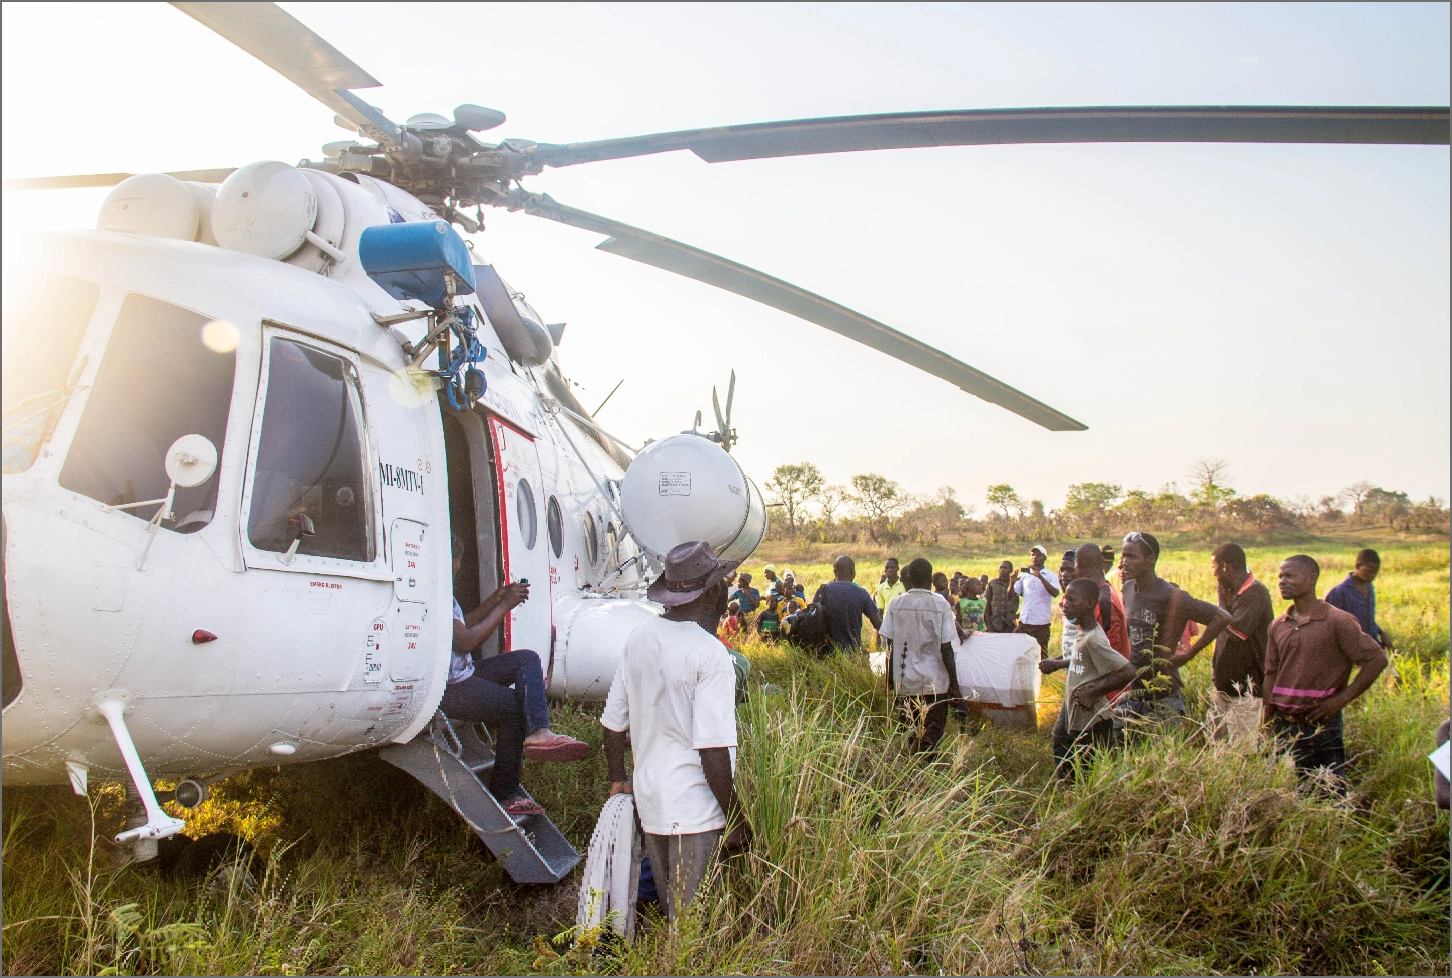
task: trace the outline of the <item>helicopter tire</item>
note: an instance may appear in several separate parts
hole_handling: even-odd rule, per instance
[[[163,872],[171,873],[175,870],[179,859],[183,852],[192,845],[195,840],[184,834],[179,834],[158,841],[158,853],[154,863],[155,868]]]
[[[233,870],[240,875],[242,888],[248,890],[255,888],[256,879],[253,867],[257,859],[257,853],[253,846],[241,837],[228,833],[212,833],[186,843],[173,858],[172,870],[177,876],[204,881],[208,889],[226,889]]]

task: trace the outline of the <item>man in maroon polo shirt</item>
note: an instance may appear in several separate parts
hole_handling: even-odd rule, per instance
[[[1384,652],[1374,639],[1364,633],[1355,617],[1315,597],[1320,565],[1308,555],[1294,555],[1280,564],[1279,587],[1282,597],[1293,601],[1292,607],[1270,625],[1263,682],[1264,722],[1272,727],[1277,739],[1287,744],[1300,774],[1320,768],[1328,768],[1336,781],[1338,793],[1344,794],[1345,753],[1342,709],[1368,689],[1388,663]]]

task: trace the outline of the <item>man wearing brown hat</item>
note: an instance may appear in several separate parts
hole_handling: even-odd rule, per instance
[[[748,846],[751,833],[735,791],[733,775],[736,738],[734,666],[714,631],[727,604],[728,580],[739,562],[719,560],[706,542],[692,542],[675,547],[666,557],[664,573],[648,587],[647,596],[666,608],[661,616],[637,626],[629,635],[601,717],[612,794],[632,793],[644,836],[644,844],[668,919],[673,920],[693,897],[718,846],[728,851]],[[627,735],[635,760],[633,775],[625,773]]]

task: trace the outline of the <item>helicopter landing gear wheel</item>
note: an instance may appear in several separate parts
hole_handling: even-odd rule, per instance
[[[259,867],[260,859],[253,846],[241,837],[228,833],[212,833],[186,843],[172,859],[172,871],[181,877],[198,880],[207,892],[226,893],[235,886],[238,891],[249,895],[255,892],[260,882]]]

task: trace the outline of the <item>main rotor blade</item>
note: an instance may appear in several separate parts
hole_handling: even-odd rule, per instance
[[[711,162],[889,149],[991,144],[1127,142],[1449,144],[1449,109],[1445,107],[1383,107],[1261,106],[1139,107],[1127,106],[964,110],[833,117],[719,127],[569,144],[540,144],[535,151],[538,160],[551,167],[685,150]]]
[[[114,186],[134,175],[130,173],[109,173],[7,179],[4,183],[4,191],[24,191]],[[234,168],[204,170],[174,171],[167,174],[180,180],[207,183],[220,183],[236,169]]]
[[[762,303],[828,329],[941,378],[978,397],[991,402],[1051,430],[1085,430],[1087,426],[972,367],[893,328],[815,294],[751,268],[660,235],[559,204],[548,196],[516,190],[510,202],[530,214],[610,236],[596,248],[688,277]]]
[[[175,2],[171,4],[276,71],[389,149],[398,142],[399,131],[396,125],[348,90],[381,87],[381,83],[318,35],[273,3],[237,2]]]

